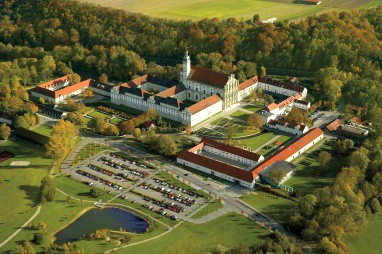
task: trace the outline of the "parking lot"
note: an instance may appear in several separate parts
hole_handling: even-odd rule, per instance
[[[145,165],[139,164],[132,160],[126,159],[115,153],[103,153],[84,161],[73,168],[70,173],[72,177],[86,184],[110,191],[114,193],[119,193],[130,187],[134,184],[140,182],[149,176],[149,174],[154,172],[154,170],[150,169]]]
[[[312,119],[313,127],[318,127],[323,128],[328,124],[336,119],[340,116],[340,113],[336,111],[317,111],[317,110],[315,111],[309,115],[309,118]]]

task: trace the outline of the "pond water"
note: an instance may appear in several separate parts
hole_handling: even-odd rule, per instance
[[[118,208],[105,208],[101,209],[97,208],[93,208],[82,215],[71,224],[55,234],[55,244],[61,245],[68,242],[72,242],[77,240],[84,235],[89,235],[97,230],[102,229],[119,230],[120,228],[124,229],[129,232],[142,233],[146,231],[148,224],[145,220],[138,216],[126,210]]]

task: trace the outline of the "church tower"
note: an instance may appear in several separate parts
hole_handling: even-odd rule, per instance
[[[190,58],[188,54],[188,50],[187,49],[184,57],[183,60],[183,67],[181,75],[183,81],[187,80],[188,77],[190,73],[191,69],[191,62]]]

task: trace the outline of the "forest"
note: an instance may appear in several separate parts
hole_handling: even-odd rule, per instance
[[[201,66],[225,73],[235,73],[240,81],[253,76],[266,74],[266,68],[275,68],[304,71],[314,74],[312,78],[314,97],[310,99],[324,108],[346,110],[346,105],[356,105],[366,109],[358,115],[364,120],[372,122],[375,130],[371,138],[363,143],[355,152],[347,151],[342,155],[346,163],[340,168],[332,186],[318,189],[313,193],[301,198],[291,215],[288,228],[305,240],[317,242],[319,251],[323,253],[346,253],[347,249],[343,241],[344,236],[353,234],[364,228],[368,217],[381,210],[382,175],[382,6],[371,9],[328,13],[296,22],[277,22],[273,24],[262,24],[256,15],[252,20],[239,20],[232,18],[221,20],[216,18],[197,21],[178,21],[163,19],[80,3],[70,0],[0,0],[0,110],[8,112],[16,111],[20,116],[17,122],[20,127],[34,125],[36,121],[33,116],[37,110],[29,101],[25,87],[29,87],[57,76],[75,72],[84,77],[97,77],[104,73],[113,81],[126,81],[135,76],[150,73],[177,79],[179,64],[187,47],[192,56],[192,60]],[[162,59],[165,64],[159,65],[145,59]],[[274,248],[257,245],[256,250],[266,251]]]

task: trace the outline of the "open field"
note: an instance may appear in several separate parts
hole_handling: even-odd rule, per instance
[[[174,230],[174,231],[158,239],[122,250],[114,253],[128,253],[135,254],[154,253],[158,254],[165,253],[203,253],[212,252],[217,245],[220,244],[228,248],[233,248],[239,246],[240,244],[251,245],[266,239],[268,232],[244,216],[232,213],[230,213],[204,224],[196,225],[191,223],[185,222]]]
[[[33,131],[40,134],[50,137],[52,129],[53,129],[53,126],[46,124],[42,124],[33,129],[31,130]]]
[[[234,17],[238,19],[242,18],[251,19],[254,14],[259,14],[262,20],[275,17],[279,20],[292,19],[321,13],[334,10],[343,10],[338,8],[358,8],[368,4],[369,7],[378,5],[381,0],[333,0],[327,4],[323,4],[318,6],[294,3],[293,0],[241,0],[240,2],[233,0],[196,0],[188,1],[164,0],[159,2],[155,0],[142,0],[138,1],[132,0],[81,0],[79,1],[93,3],[108,7],[120,9],[130,12],[135,12],[157,17],[176,19],[186,19],[199,20],[207,17],[211,18],[215,17],[220,18],[225,18]]]
[[[54,161],[45,156],[45,149],[41,147],[25,141],[17,139],[0,143],[0,151],[6,151],[14,153],[14,157],[0,163],[0,212],[0,243],[4,240],[20,226],[27,221],[30,216],[35,212],[38,196],[38,192],[41,180],[47,175]],[[30,165],[26,167],[13,167],[9,166],[12,161],[29,161]]]
[[[89,116],[94,117],[100,117],[104,119],[105,120],[109,119],[113,116],[97,111],[93,111],[92,113],[88,114]]]
[[[318,156],[319,152],[324,151],[331,151],[331,141],[325,140],[320,143],[318,147],[316,146],[307,151],[309,153],[303,155],[295,160],[298,163],[293,162],[297,166],[293,173],[292,177],[283,184],[293,187],[295,192],[296,192],[300,195],[304,195],[312,192],[316,188],[327,186],[331,184],[337,172],[336,168],[341,168],[341,158],[337,158],[333,157],[330,168],[330,172],[322,176],[318,174],[318,167],[319,163],[316,161]]]
[[[350,253],[355,254],[361,254],[365,253],[372,254],[377,254],[382,253],[382,246],[380,240],[382,236],[382,230],[381,232],[382,224],[382,213],[378,213],[371,218],[368,223],[368,228],[364,231],[360,232],[353,237],[350,237],[345,240],[346,245]]]
[[[278,222],[285,223],[286,217],[289,213],[289,209],[294,205],[293,201],[280,197],[267,193],[261,191],[257,191],[252,194],[242,196],[240,199],[255,208],[259,210]]]

